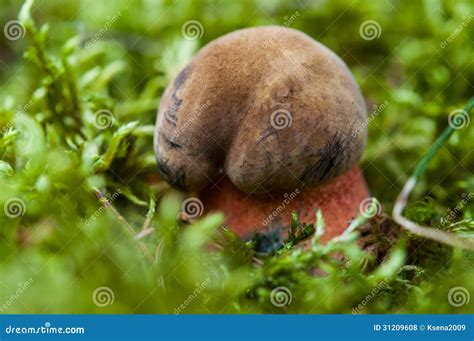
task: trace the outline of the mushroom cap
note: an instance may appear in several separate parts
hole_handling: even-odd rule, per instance
[[[161,101],[157,117],[154,146],[160,173],[172,185],[185,191],[198,191],[226,175],[237,188],[246,193],[278,192],[294,188],[309,188],[343,173],[359,161],[367,139],[366,122],[366,106],[359,88],[343,61],[334,53],[302,32],[292,29],[271,26],[239,30],[212,41],[201,50],[167,87]]]

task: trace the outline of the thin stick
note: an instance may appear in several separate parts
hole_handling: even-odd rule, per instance
[[[461,238],[452,233],[430,227],[418,225],[418,224],[406,218],[402,215],[403,211],[406,206],[409,196],[419,179],[426,169],[429,163],[437,153],[443,144],[447,141],[454,131],[454,127],[449,125],[436,140],[425,155],[417,165],[413,174],[408,180],[404,186],[396,201],[392,214],[393,219],[400,225],[411,232],[419,236],[427,238],[448,245],[474,251],[474,239]],[[464,111],[468,114],[474,107],[474,98],[471,98],[465,106]]]
[[[455,247],[472,250],[474,251],[474,240],[470,239],[457,237],[454,233],[452,233],[430,227],[419,225],[403,216],[402,213],[405,207],[410,194],[416,184],[417,181],[415,177],[411,177],[406,183],[397,199],[392,215],[393,219],[400,225],[411,232],[419,236],[423,237]]]
[[[112,205],[106,196],[104,196],[97,188],[95,191],[96,195],[104,207],[109,208],[119,221],[121,221],[132,238],[136,240],[139,248],[145,257],[150,260],[153,261],[152,257],[149,253],[147,246],[141,241],[137,240],[136,236],[135,230],[133,228],[117,210]]]

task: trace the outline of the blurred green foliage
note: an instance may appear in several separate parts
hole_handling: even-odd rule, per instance
[[[294,241],[271,255],[256,255],[253,242],[245,243],[219,227],[223,219],[219,214],[205,217],[185,228],[175,222],[184,195],[168,190],[158,177],[151,143],[156,110],[165,86],[201,46],[224,34],[240,28],[261,25],[285,25],[294,14],[290,27],[302,30],[335,51],[349,65],[361,87],[369,107],[369,143],[361,165],[373,195],[381,201],[386,212],[390,212],[397,195],[415,165],[447,123],[448,112],[461,108],[473,92],[474,77],[473,58],[474,15],[472,1],[341,1],[240,1],[80,0],[76,1],[38,0],[32,5],[30,17],[26,6],[20,15],[24,37],[9,39],[5,32],[0,38],[0,207],[4,209],[0,217],[0,313],[350,313],[364,301],[357,313],[472,313],[473,302],[459,307],[449,304],[448,291],[459,286],[474,294],[472,253],[456,250],[404,234],[381,259],[360,249],[358,231],[322,246],[318,239],[323,227],[323,217],[319,217],[310,249],[293,248]],[[431,164],[417,188],[406,214],[417,222],[471,234],[473,229],[474,201],[468,200],[446,225],[442,220],[474,191],[473,125],[456,131]],[[4,28],[19,17],[21,1],[0,0],[0,20]],[[203,28],[201,39],[186,40],[181,31],[187,20],[198,20]],[[93,303],[94,292],[100,286],[112,289],[114,302],[104,307]],[[280,307],[271,303],[271,291],[282,286],[291,292],[291,303]],[[371,40],[363,39],[359,29],[366,20],[377,21],[381,35]],[[137,242],[130,233],[150,230],[154,232]],[[107,194],[113,207],[99,197]],[[104,121],[98,120],[98,112],[105,113]]]

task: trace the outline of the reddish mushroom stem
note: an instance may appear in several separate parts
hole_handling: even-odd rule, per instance
[[[291,220],[291,212],[297,212],[300,217],[301,222],[314,223],[315,219],[315,210],[321,209],[325,222],[325,233],[321,240],[324,242],[342,233],[352,219],[357,216],[359,203],[369,195],[365,181],[358,166],[327,182],[308,190],[298,189],[284,193],[259,196],[246,194],[239,190],[226,178],[216,185],[201,192],[200,197],[207,212],[220,211],[224,213],[226,217],[225,224],[241,237],[248,237],[255,232],[264,232],[280,229],[282,238],[286,238]]]

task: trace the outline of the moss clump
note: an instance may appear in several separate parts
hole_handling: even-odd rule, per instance
[[[167,3],[117,1],[104,7],[101,2],[65,2],[54,0],[35,5],[28,1],[19,16],[25,37],[14,40],[0,36],[0,260],[0,313],[252,313],[472,313],[473,300],[464,305],[452,304],[450,291],[457,287],[473,294],[473,253],[447,247],[400,232],[388,218],[376,217],[338,240],[323,245],[317,241],[324,229],[323,217],[301,231],[297,223],[294,236],[281,249],[268,254],[256,253],[253,242],[245,243],[221,228],[222,215],[203,216],[190,225],[180,226],[176,221],[184,196],[169,190],[157,175],[152,144],[155,113],[164,88],[200,46],[217,37],[242,27],[269,24],[290,26],[308,33],[335,51],[348,64],[366,96],[369,108],[369,143],[361,165],[370,188],[387,213],[415,164],[445,127],[449,112],[461,108],[472,94],[473,74],[471,41],[474,25],[465,25],[469,0],[444,3],[436,11],[417,2],[359,2],[349,5],[344,0],[303,7],[289,2],[258,4],[254,1],[213,3],[202,1]],[[416,189],[405,213],[411,220],[468,235],[473,232],[474,200],[463,201],[474,192],[472,146],[474,132],[472,124],[457,130],[429,165]],[[380,36],[368,41],[358,34],[366,18],[375,18],[381,29]],[[204,29],[200,39],[189,40],[182,36],[182,26],[191,19],[199,21]],[[3,24],[15,19],[22,3],[7,0],[0,14]],[[106,286],[111,300],[105,304],[97,301],[97,290]],[[308,245],[306,250],[294,246],[302,241]]]

